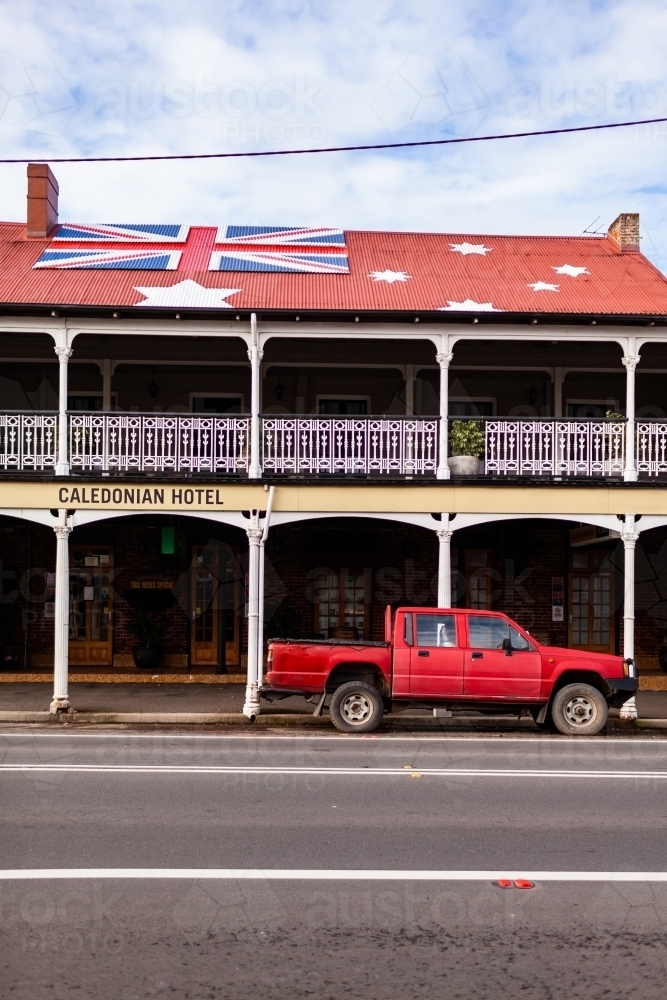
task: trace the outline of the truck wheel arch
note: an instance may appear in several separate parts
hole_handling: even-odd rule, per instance
[[[348,681],[364,681],[371,684],[379,690],[383,697],[390,697],[391,694],[386,676],[376,663],[355,661],[346,663],[338,663],[329,674],[326,681],[326,691],[330,693]]]
[[[549,704],[551,704],[556,693],[564,686],[574,683],[585,683],[597,689],[605,698],[609,698],[612,693],[611,689],[602,676],[596,670],[576,669],[565,669],[556,679],[549,697]]]

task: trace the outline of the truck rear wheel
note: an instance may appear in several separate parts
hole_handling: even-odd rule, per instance
[[[335,726],[340,732],[370,732],[375,730],[382,719],[384,708],[382,697],[379,691],[371,684],[359,681],[351,681],[345,683],[336,689],[332,697],[329,708],[330,715]]]
[[[608,708],[605,698],[597,689],[590,685],[582,683],[574,683],[566,686],[559,690],[554,698],[551,710],[551,716],[554,724],[560,733],[567,735],[594,735],[602,730],[607,720]]]

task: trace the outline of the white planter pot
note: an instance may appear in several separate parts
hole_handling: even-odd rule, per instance
[[[452,475],[457,476],[463,476],[478,475],[480,471],[480,461],[477,457],[471,456],[455,456],[447,458],[447,462]]]

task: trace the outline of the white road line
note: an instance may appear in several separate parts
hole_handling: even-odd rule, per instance
[[[54,868],[50,869],[26,869],[0,870],[0,881],[66,879],[186,879],[317,881],[426,881],[442,882],[451,881],[496,881],[500,879],[526,879],[537,883],[542,882],[667,882],[667,872],[605,871],[536,871],[511,869],[481,870],[380,870],[294,869],[148,868]]]
[[[40,764],[24,764],[4,765],[0,766],[0,773],[99,773],[110,774],[119,773],[163,774],[242,775],[295,775],[308,776],[321,775],[344,776],[381,776],[469,778],[473,777],[536,778],[574,778],[578,779],[623,778],[667,779],[667,771],[587,770],[504,769],[480,768],[426,768],[330,767],[293,767],[161,765]]]
[[[164,730],[151,733],[76,733],[69,731],[58,733],[47,732],[5,731],[0,730],[0,739],[13,737],[28,740],[43,738],[50,739],[79,740],[110,739],[159,740],[165,742],[176,740],[259,741],[274,741],[285,742],[289,740],[352,742],[387,742],[391,743],[412,742],[428,744],[438,742],[482,743],[489,742],[500,745],[507,743],[521,743],[557,746],[568,743],[574,743],[582,747],[592,744],[654,744],[666,741],[658,735],[650,738],[620,737],[581,737],[547,736],[537,733],[522,737],[486,736],[410,736],[347,734],[332,735],[288,734],[241,734],[227,735],[187,733],[170,733]]]

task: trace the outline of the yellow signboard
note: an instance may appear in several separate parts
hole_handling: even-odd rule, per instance
[[[309,512],[326,515],[341,513],[373,514],[378,513],[464,513],[530,516],[558,514],[579,521],[584,515],[633,513],[667,516],[667,490],[615,485],[605,486],[523,485],[426,483],[352,482],[298,484],[287,482],[276,485],[273,509],[277,512]],[[268,502],[268,486],[261,482],[214,483],[172,482],[82,481],[69,476],[61,480],[0,482],[0,509],[55,509],[157,513],[235,512],[256,509],[265,510]]]
[[[34,508],[51,509],[141,511],[169,512],[180,511],[232,511],[267,508],[267,492],[262,484],[193,485],[189,483],[144,482],[143,484],[110,482],[105,484],[68,479],[57,482],[12,482],[0,484],[0,508]]]

